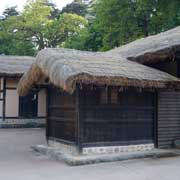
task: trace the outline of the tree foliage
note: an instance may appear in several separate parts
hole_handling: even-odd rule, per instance
[[[156,34],[163,31],[176,26],[179,25],[179,16],[180,4],[179,0],[174,0],[170,1],[164,0],[120,0],[122,1],[116,0],[98,0],[95,6],[94,10],[95,14],[94,27],[102,34],[103,40],[103,45],[101,50],[107,50],[117,46],[120,46],[141,37],[150,36],[148,35]]]
[[[22,23],[21,18],[22,17],[16,16],[11,16],[4,20],[1,20],[0,23],[0,54],[13,55],[33,55],[35,54],[35,50],[33,44],[29,38],[28,39],[27,35],[19,31],[20,28]]]
[[[55,5],[49,2],[49,0],[28,0],[24,9],[22,13],[18,15],[15,15],[6,10],[4,14],[7,14],[6,18],[0,21],[0,54],[34,55],[37,51],[49,47],[58,47],[65,46],[66,42],[70,42],[70,40],[77,36],[86,28],[87,24],[87,20],[81,16],[76,14],[66,13],[59,13]],[[9,9],[15,9],[14,8]]]
[[[46,45],[46,47],[66,47],[66,43],[70,42],[70,41],[83,32],[87,25],[87,20],[82,17],[77,15],[77,14],[64,13],[59,16],[59,18],[53,21],[48,25],[46,30],[45,39],[47,40]]]
[[[97,0],[75,0],[60,11],[50,0],[28,0],[22,12],[18,12],[15,7],[11,7],[4,10],[3,16],[4,18],[0,20],[0,54],[25,55],[35,55],[38,50],[49,47],[53,48],[56,47],[62,47],[73,48],[82,50],[97,51],[104,51],[130,42],[136,39],[159,33],[180,25],[180,0]]]
[[[71,3],[67,5],[62,9],[61,13],[71,13],[76,14],[80,16],[85,16],[87,13],[87,5],[82,2],[82,0],[76,0]]]
[[[5,18],[5,19],[11,16],[15,16],[19,15],[19,12],[17,10],[17,6],[11,6],[13,7],[6,8],[3,13],[3,15]]]

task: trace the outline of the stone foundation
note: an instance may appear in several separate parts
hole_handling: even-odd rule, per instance
[[[78,152],[76,146],[72,145],[67,145],[69,144],[62,143],[52,140],[48,140],[48,146],[54,149],[55,150],[62,152],[60,153],[69,154],[78,154]]]
[[[83,148],[82,151],[82,155],[100,154],[108,154],[123,153],[140,152],[146,151],[150,151],[154,149],[154,144],[139,144],[141,145],[137,145],[121,146],[114,146],[96,147],[91,147]],[[48,146],[62,153],[69,154],[78,154],[77,147],[74,145],[68,145],[64,143],[56,142],[58,141],[48,140]]]
[[[107,154],[95,155],[80,155],[66,154],[62,153],[59,151],[55,150],[55,149],[45,145],[37,145],[30,147],[36,152],[41,153],[48,156],[51,159],[59,161],[63,161],[69,165],[72,166],[76,166],[89,164],[100,163],[111,162],[128,160],[132,159],[149,158],[156,158],[169,157],[173,157],[180,156],[180,151],[178,150],[170,150],[155,149],[147,151],[130,152],[122,153]]]
[[[15,119],[11,118],[13,119],[5,119],[5,120],[4,122],[1,118],[0,121],[0,128],[26,128],[41,127],[45,127],[46,121],[46,119],[45,118],[29,119]]]
[[[154,149],[154,144],[141,144],[139,145],[120,146],[116,146],[100,147],[93,147],[83,148],[83,154],[85,155],[96,154],[100,154],[121,153],[133,152],[144,151],[149,151],[153,149]]]

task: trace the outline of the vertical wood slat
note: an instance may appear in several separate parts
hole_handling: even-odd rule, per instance
[[[168,148],[172,147],[173,143],[174,140],[179,139],[180,139],[180,91],[161,91],[159,92],[158,93],[158,147],[161,148]]]
[[[85,99],[81,108],[81,111],[83,111],[83,119],[84,123],[83,130],[84,130],[83,143],[108,142],[122,142],[126,141],[128,145],[128,142],[140,140],[148,140],[154,141],[154,123],[155,115],[154,108],[155,110],[154,97],[154,92],[140,92],[132,91],[120,92],[121,98],[117,103],[100,104],[102,103],[95,101],[96,98],[99,91],[96,88],[96,91],[92,91],[84,90],[84,92],[81,92],[81,98]]]
[[[158,91],[157,90],[155,91],[154,100],[155,105],[154,114],[154,143],[156,148],[158,148]]]
[[[75,133],[76,127],[76,109],[74,101],[75,97],[75,94],[71,95],[58,89],[59,88],[51,87],[49,85],[48,94],[48,115],[47,120],[48,126],[46,131],[47,139],[51,138],[55,138],[59,140],[68,141],[75,143],[76,138]]]

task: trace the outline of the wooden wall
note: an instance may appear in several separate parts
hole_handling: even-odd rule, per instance
[[[75,136],[76,116],[75,96],[71,95],[65,92],[59,91],[61,90],[53,87],[49,87],[48,90],[48,112],[47,125],[48,123],[47,130],[47,135],[48,139],[54,138],[60,141],[60,140],[68,142],[75,142]]]
[[[142,92],[134,89],[126,90],[122,92],[119,92],[118,89],[108,88],[106,97],[104,89],[89,90],[85,89],[80,91],[81,97],[80,95],[81,100],[80,111],[81,115],[80,116],[83,120],[83,141],[82,139],[83,146],[106,145],[110,145],[125,144],[123,145],[133,144],[148,143],[146,142],[154,143],[154,125],[155,113],[154,93],[146,91]]]
[[[104,146],[137,144],[154,143],[155,136],[154,132],[155,112],[155,96],[154,92],[146,91],[140,91],[136,89],[132,89],[119,92],[118,88],[97,88],[92,90],[88,87],[83,87],[83,89],[77,89],[75,93],[71,95],[57,88],[49,86],[48,91],[48,102],[47,135],[47,139],[68,143],[76,144],[80,153],[83,147]]]
[[[164,61],[166,62],[161,62],[151,65],[150,66],[152,67],[168,73],[172,75],[177,77],[178,75],[178,65],[177,61]]]
[[[168,148],[172,147],[173,143],[174,140],[179,138],[180,140],[180,91],[160,91],[158,94],[158,147],[161,148]]]
[[[96,146],[130,144],[151,143],[155,142],[156,130],[157,132],[157,143],[159,148],[168,148],[172,146],[174,140],[180,138],[180,91],[159,91],[157,94],[157,100],[154,92],[144,91],[127,90],[124,92],[115,91],[118,93],[117,100],[115,94],[111,93],[111,89],[108,90],[108,97],[98,89],[92,90],[83,89],[78,92],[79,96],[70,95],[55,88],[49,88],[48,121],[47,135],[49,139],[54,138],[52,139],[62,140],[65,142],[76,143],[83,147],[87,147]],[[78,102],[79,102],[77,110],[77,97],[79,97]],[[157,103],[157,109],[156,107],[155,100]],[[156,119],[156,114],[157,116],[157,122]]]

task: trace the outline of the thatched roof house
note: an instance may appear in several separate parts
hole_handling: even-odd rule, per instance
[[[12,56],[0,55],[0,76],[22,76],[23,73],[27,71],[35,60],[35,58],[34,57],[24,56]]]
[[[86,154],[93,153],[126,152],[140,150],[149,150],[155,147],[160,148],[170,148],[174,140],[180,138],[180,115],[179,111],[180,107],[180,81],[179,76],[174,76],[160,70],[140,64],[139,62],[144,63],[162,61],[174,57],[177,53],[180,42],[179,34],[180,28],[177,28],[161,34],[136,41],[127,45],[105,53],[84,52],[75,50],[63,49],[47,49],[40,51],[31,67],[22,77],[18,85],[18,91],[21,96],[26,95],[34,86],[45,83],[48,97],[47,100],[47,123],[46,134],[48,145],[55,147],[60,147],[60,151],[73,154],[81,153]],[[178,65],[174,69],[180,69]]]
[[[156,35],[147,37],[145,38],[139,39],[133,42],[115,49],[111,50],[105,53],[115,56],[115,55],[120,56],[126,58],[130,60],[136,61],[141,63],[146,64],[154,63],[167,60],[174,60],[176,52],[180,52],[180,26],[178,27],[170,30]]]
[[[111,55],[105,55],[101,53],[84,52],[75,50],[63,49],[46,49],[39,52],[37,56],[36,61],[32,66],[30,70],[26,73],[24,75],[19,84],[18,89],[20,95],[26,94],[32,87],[32,86],[41,82],[45,78],[49,78],[49,81],[56,86],[61,88],[68,92],[73,92],[77,83],[88,84],[93,84],[98,85],[134,87],[149,88],[162,88],[174,86],[178,87],[177,86],[180,82],[178,79],[168,74],[158,70],[151,68],[145,66],[132,61],[126,60],[124,58]]]
[[[12,56],[0,55],[0,127],[22,127],[26,126],[26,127],[30,126],[31,127],[35,125],[41,125],[45,123],[46,109],[45,100],[43,99],[46,99],[45,90],[39,90],[35,92],[31,91],[28,96],[24,97],[23,98],[18,96],[17,89],[17,85],[19,80],[25,72],[29,71],[28,70],[35,61],[35,57],[23,56]]]

